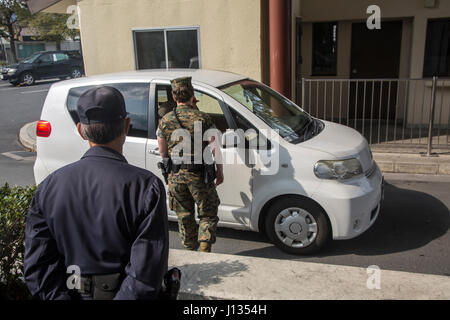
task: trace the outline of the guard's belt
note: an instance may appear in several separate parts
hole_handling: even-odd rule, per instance
[[[81,285],[78,291],[80,295],[86,295],[95,300],[112,300],[116,294],[119,290],[124,277],[123,273],[116,273],[112,274],[100,275],[95,275],[81,276]]]

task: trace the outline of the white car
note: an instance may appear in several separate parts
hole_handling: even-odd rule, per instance
[[[59,82],[52,85],[46,98],[37,132],[37,159],[34,166],[35,181],[39,183],[55,170],[72,162],[79,160],[90,146],[78,136],[76,125],[78,121],[76,106],[78,97],[91,86],[108,85],[115,87],[124,95],[132,126],[124,147],[124,154],[130,164],[149,170],[162,178],[157,162],[161,161],[155,132],[158,124],[158,107],[171,98],[170,80],[182,76],[191,76],[199,109],[210,114],[219,130],[224,133],[222,141],[227,142],[234,133],[237,142],[244,132],[255,131],[260,143],[249,143],[256,140],[249,134],[245,134],[245,143],[227,143],[222,149],[223,157],[227,159],[224,165],[224,183],[217,188],[221,203],[219,210],[219,226],[265,232],[274,244],[286,252],[297,254],[307,254],[318,251],[330,238],[337,240],[353,238],[365,232],[375,221],[380,211],[383,189],[383,175],[373,159],[366,139],[355,130],[341,125],[313,118],[294,103],[263,84],[240,75],[225,72],[192,69],[188,70],[153,70],[95,76]],[[176,221],[176,214],[169,212],[169,220]]]

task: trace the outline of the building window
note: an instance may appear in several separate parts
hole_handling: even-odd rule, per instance
[[[427,28],[426,44],[423,75],[424,77],[441,76],[450,76],[450,19],[441,19],[439,20],[429,20]]]
[[[313,23],[313,48],[312,75],[336,75],[337,69],[337,22],[328,22],[324,23]]]
[[[133,31],[134,35],[135,54],[136,64],[136,69],[182,68],[198,69],[201,65],[200,57],[199,38],[199,28],[195,27],[194,28],[146,30],[137,30]]]

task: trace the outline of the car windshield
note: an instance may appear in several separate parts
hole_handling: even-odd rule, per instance
[[[24,63],[33,63],[37,58],[40,54],[41,53],[36,53],[23,60],[21,61]]]
[[[312,120],[310,116],[295,104],[273,90],[265,86],[258,82],[250,80],[243,80],[241,81],[232,83],[221,87],[220,89],[227,94],[243,105],[261,119],[273,129],[278,131],[281,136],[286,140],[294,143],[299,140],[307,126]]]

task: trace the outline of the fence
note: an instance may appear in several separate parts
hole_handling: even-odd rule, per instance
[[[450,148],[449,139],[450,115],[450,79],[441,79],[434,77],[430,79],[302,79],[302,108],[313,116],[346,125],[354,128],[364,135],[372,146],[401,146],[427,149],[427,155],[431,155],[432,148]]]

